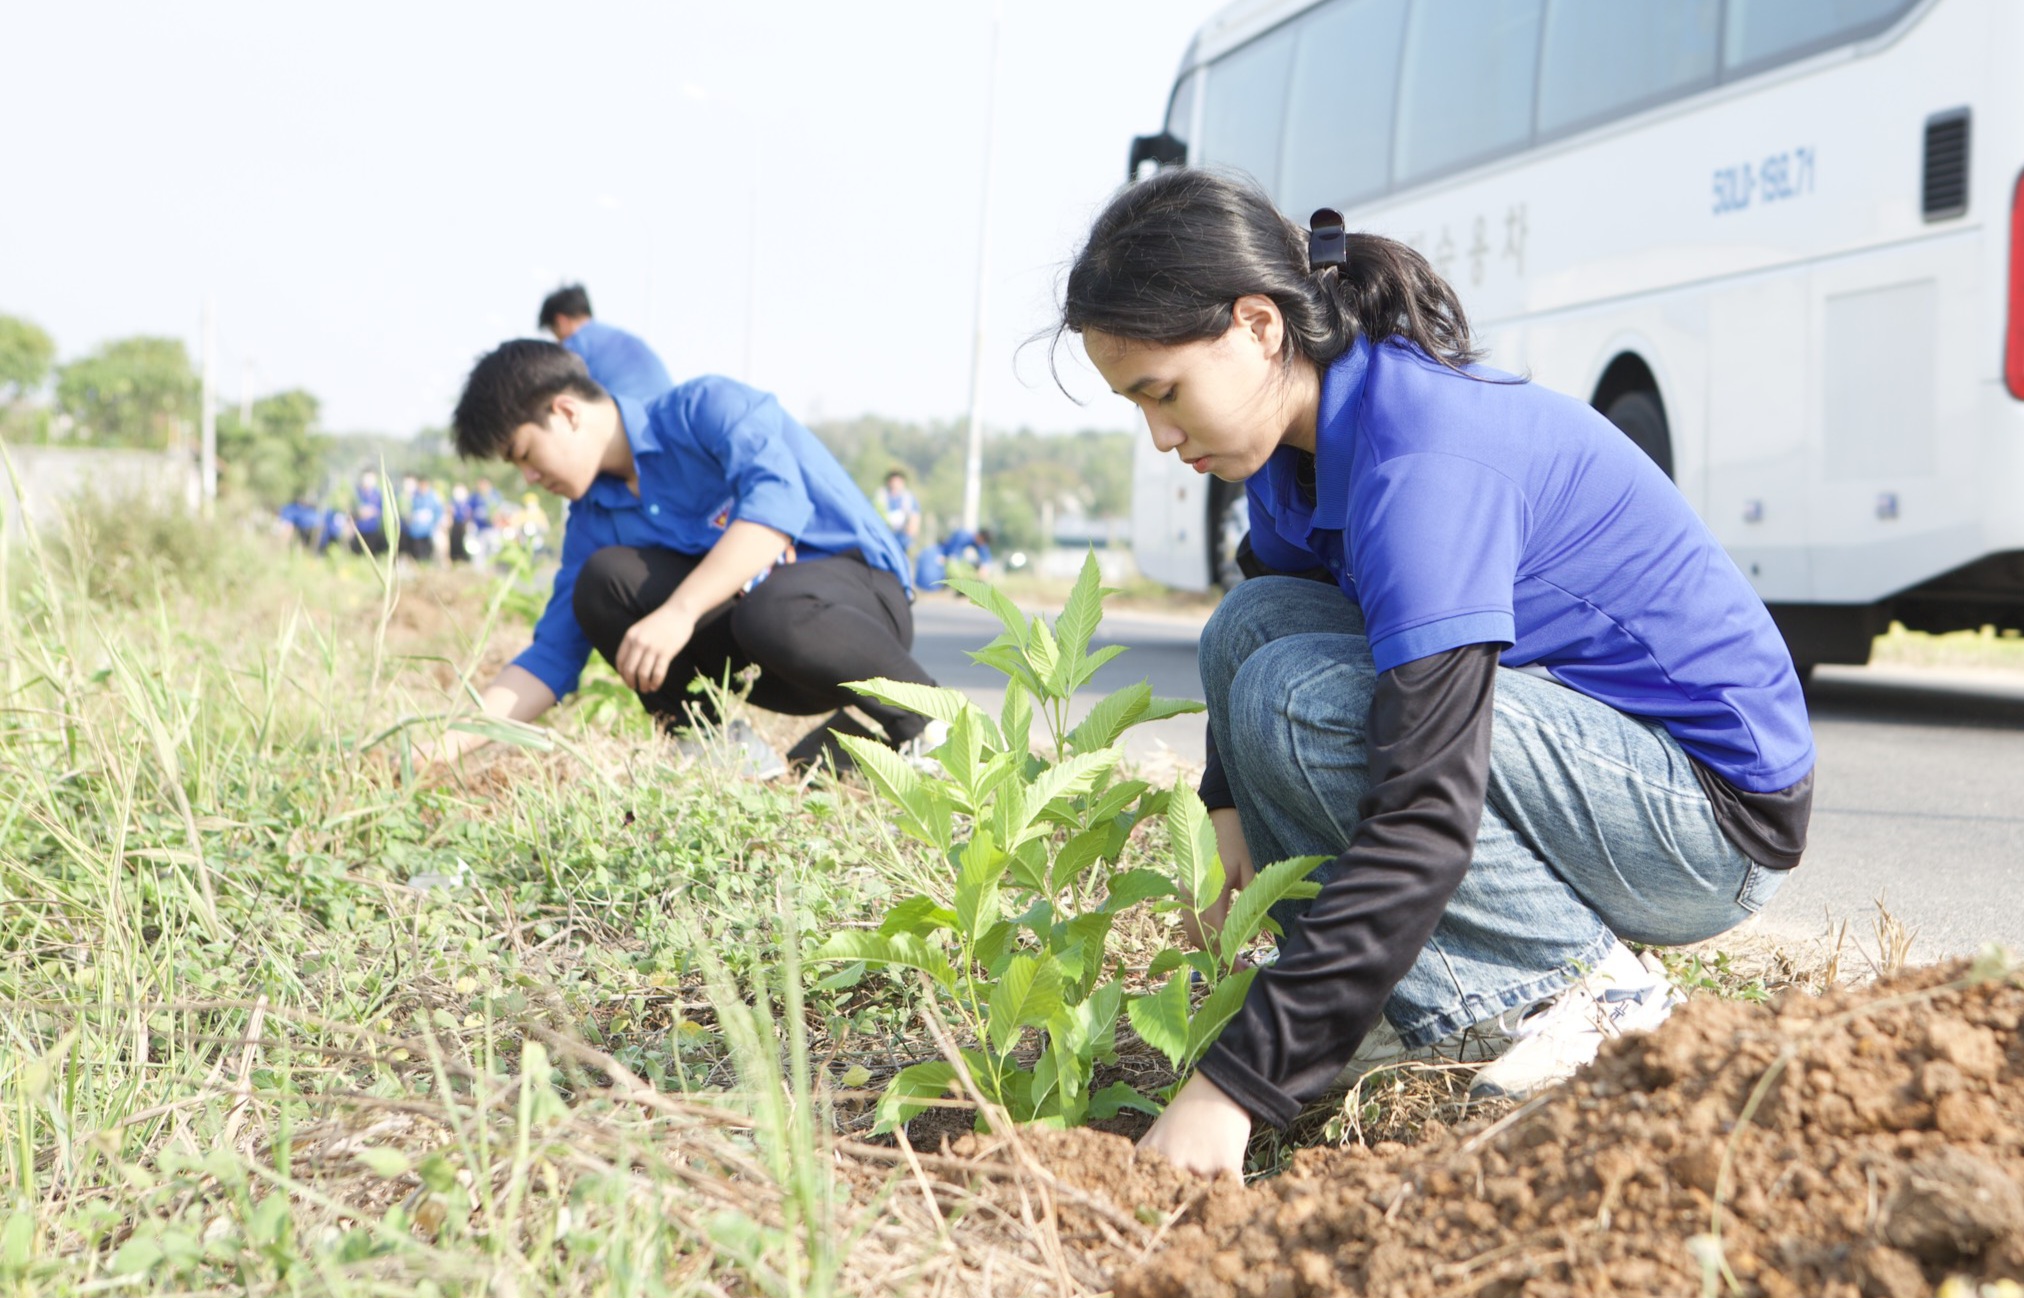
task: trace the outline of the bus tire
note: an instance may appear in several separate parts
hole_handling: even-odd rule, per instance
[[[1248,498],[1244,484],[1212,479],[1210,483],[1207,528],[1209,571],[1212,584],[1218,589],[1228,591],[1244,579],[1238,554],[1249,529]]]
[[[1634,390],[1617,396],[1603,413],[1621,431],[1671,479],[1674,475],[1669,430],[1664,410],[1656,393],[1646,390]]]

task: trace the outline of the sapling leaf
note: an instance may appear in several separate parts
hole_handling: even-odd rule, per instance
[[[1147,710],[1139,719],[1139,723],[1146,723],[1167,719],[1175,716],[1206,712],[1206,704],[1193,700],[1156,697],[1150,700]]]
[[[1050,947],[1061,961],[1064,972],[1078,991],[1102,972],[1103,950],[1115,916],[1108,912],[1096,911],[1075,916],[1054,926],[1050,938]]]
[[[945,580],[948,586],[997,617],[1015,646],[1024,647],[1027,630],[1026,616],[1001,592],[986,582],[973,578],[950,576]]]
[[[1051,892],[1047,880],[1047,843],[1037,838],[1021,844],[1014,853],[1008,875],[1019,886],[1041,893]]]
[[[994,1048],[1002,1054],[1010,1050],[1024,1028],[1040,1026],[1062,1007],[1062,976],[1059,963],[1048,954],[1034,955],[1022,953],[1013,957],[990,997],[987,1016],[988,1036]]]
[[[1188,979],[1177,971],[1157,992],[1137,997],[1130,1002],[1127,1011],[1130,1022],[1142,1041],[1164,1055],[1174,1067],[1180,1067],[1188,1048],[1189,998]]]
[[[1015,832],[1020,840],[1046,831],[1046,825],[1035,826],[1033,822],[1041,809],[1057,799],[1086,791],[1098,777],[1110,770],[1122,756],[1115,748],[1072,757],[1041,772],[1024,792],[1021,820]]]
[[[984,968],[991,977],[999,977],[1010,957],[1011,946],[1018,933],[1018,925],[1011,921],[1001,920],[986,931],[973,945],[972,952],[974,961]]]
[[[1172,896],[1175,890],[1174,882],[1159,871],[1143,868],[1116,873],[1109,880],[1108,895],[1102,907],[1106,912],[1114,913],[1155,897]]]
[[[1023,757],[1029,751],[1032,716],[1032,695],[1015,684],[1007,689],[1000,720],[1000,735],[1003,750]]]
[[[1110,839],[1106,826],[1100,826],[1072,835],[1062,846],[1055,856],[1051,879],[1045,887],[1051,892],[1067,887],[1081,875],[1087,868],[1103,858]]]
[[[1148,787],[1144,781],[1130,780],[1113,785],[1102,791],[1090,805],[1087,814],[1088,823],[1094,825],[1100,822],[1108,821],[1122,814]]]
[[[1258,872],[1251,882],[1236,893],[1218,936],[1217,953],[1222,967],[1230,969],[1236,957],[1253,942],[1266,920],[1270,908],[1281,900],[1313,897],[1320,887],[1306,877],[1329,857],[1307,856],[1275,863]]]
[[[1123,1003],[1123,987],[1120,980],[1114,978],[1094,989],[1081,1003],[1069,1008],[1081,1027],[1078,1055],[1086,1062],[1114,1054],[1116,1020]]]
[[[940,929],[953,929],[958,922],[954,912],[924,895],[917,894],[902,901],[888,911],[878,930],[883,935],[911,934],[924,937]]]
[[[1144,713],[1151,700],[1151,688],[1148,682],[1142,681],[1113,692],[1098,702],[1066,738],[1065,747],[1077,753],[1096,751],[1115,744],[1119,736]]]
[[[938,1099],[952,1092],[956,1077],[954,1066],[945,1059],[909,1065],[890,1080],[877,1105],[877,1122],[873,1134],[883,1134],[908,1121],[930,1106],[919,1101]]]
[[[1001,639],[976,650],[966,651],[973,661],[998,671],[1009,678],[1009,689],[1013,692],[1024,691],[1035,697],[1045,696],[1045,684],[1033,671],[1020,647]]]
[[[949,822],[946,805],[937,789],[925,785],[920,775],[895,751],[876,741],[854,736],[839,736],[839,740],[887,801],[900,811],[899,828],[909,836],[945,851],[949,845]]]
[[[1041,688],[1036,690],[1037,696],[1058,699],[1067,697],[1067,692],[1057,688],[1054,683],[1054,676],[1059,660],[1059,651],[1054,634],[1039,615],[1034,615],[1024,647],[1025,657],[1034,678]]]
[[[1184,952],[1177,948],[1169,947],[1161,949],[1149,964],[1146,975],[1148,981],[1155,980],[1184,965]]]
[[[955,899],[958,932],[973,941],[999,919],[1000,914],[999,881],[1004,875],[1008,861],[1003,851],[999,849],[988,829],[980,826],[962,850]]]
[[[1100,571],[1092,547],[1086,553],[1071,591],[1056,622],[1056,634],[1064,653],[1073,652],[1079,654],[1085,650],[1100,621],[1104,597],[1117,592],[1102,587]]]
[[[895,966],[917,970],[926,974],[946,990],[954,986],[955,973],[944,953],[913,934],[889,935],[861,930],[848,930],[832,934],[808,958],[818,961],[862,961],[868,964]]]
[[[1087,1116],[1092,1122],[1110,1119],[1126,1108],[1156,1116],[1161,1112],[1159,1105],[1141,1094],[1128,1084],[1119,1082],[1090,1094]]]
[[[965,712],[973,711],[975,706],[965,694],[953,689],[882,678],[871,679],[845,683],[846,688],[901,708],[953,725]]]
[[[1206,910],[1219,899],[1225,884],[1225,873],[1217,852],[1213,827],[1199,796],[1184,782],[1172,789],[1166,815],[1167,826],[1174,857],[1174,875],[1184,902],[1198,913]]]
[[[1110,643],[1088,654],[1076,673],[1077,678],[1073,683],[1070,693],[1081,688],[1089,682],[1102,667],[1125,651],[1127,646]]]
[[[1256,969],[1245,969],[1221,978],[1195,1012],[1189,1024],[1187,1056],[1179,1067],[1190,1067],[1199,1059],[1227,1023],[1242,1007],[1247,991],[1256,974]]]

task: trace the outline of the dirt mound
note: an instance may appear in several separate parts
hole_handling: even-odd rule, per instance
[[[1769,1008],[1707,999],[1685,1005],[1657,1035],[1614,1043],[1579,1080],[1488,1123],[1429,1133],[1423,1145],[1303,1151],[1288,1172],[1254,1188],[1183,1186],[1166,1173],[1132,1165],[1124,1142],[1086,1132],[1051,1139],[1041,1149],[1060,1180],[1101,1193],[1147,1224],[1173,1223],[1147,1257],[1115,1276],[1118,1298],[1227,1294],[1304,1298],[1310,1295],[1612,1295],[1616,1294],[1863,1295],[1910,1298],[1957,1274],[1983,1280],[2024,1275],[2024,989],[2008,979],[1966,985],[1966,965],[1922,971],[1864,992],[1790,997]]]

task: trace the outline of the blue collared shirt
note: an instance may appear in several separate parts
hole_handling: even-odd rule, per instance
[[[583,359],[592,378],[615,397],[621,395],[643,402],[651,402],[674,386],[668,370],[648,345],[635,335],[593,319],[580,326],[562,345]]]
[[[617,478],[601,474],[570,508],[551,599],[535,628],[533,644],[513,661],[542,681],[559,698],[573,691],[593,647],[573,613],[574,586],[583,565],[597,550],[614,545],[663,549],[699,556],[712,549],[733,520],[760,523],[789,537],[802,564],[857,550],[871,567],[892,573],[912,595],[906,556],[871,503],[829,451],[769,395],[725,377],[706,376],[683,383],[649,405],[622,394],[615,397],[640,484],[637,495]]]
[[[1541,666],[1559,682],[1624,712],[1660,722],[1687,751],[1740,790],[1765,793],[1787,788],[1813,769],[1814,749],[1803,694],[1787,648],[1756,593],[1665,474],[1599,413],[1574,398],[1485,369],[1459,375],[1400,339],[1374,346],[1362,338],[1323,375],[1311,501],[1299,483],[1300,452],[1282,447],[1248,483],[1254,552],[1268,567],[1292,573],[1325,566],[1365,615],[1373,658],[1380,672],[1463,645],[1497,643],[1505,666]]]

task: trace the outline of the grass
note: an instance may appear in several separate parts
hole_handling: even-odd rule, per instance
[[[911,995],[884,978],[827,977],[800,957],[830,932],[875,924],[897,896],[950,890],[948,867],[902,844],[877,801],[848,784],[795,792],[676,764],[604,674],[522,746],[493,745],[447,779],[419,780],[402,754],[522,643],[539,582],[310,558],[229,526],[150,516],[127,528],[115,508],[81,520],[83,530],[0,558],[0,1293],[582,1294],[1083,1293],[1102,1287],[1090,1250],[1063,1251],[1053,1206],[1071,1197],[1009,1136],[960,1156],[869,1144],[870,1100],[896,1070],[939,1053]],[[1455,1116],[1456,1075],[1397,1069],[1305,1117],[1293,1143],[1396,1139]],[[1722,994],[1750,994],[1781,979],[1709,954],[1694,975]],[[1112,939],[1128,963],[1172,942],[1160,919],[1128,911]],[[1119,1067],[1143,1091],[1172,1079],[1151,1052],[1127,1052]],[[1120,1261],[1157,1237],[1127,1217],[1103,1225]],[[1153,822],[1129,850],[1155,861],[1167,847]],[[1291,1144],[1254,1146],[1254,1168],[1276,1166]]]
[[[554,741],[493,747],[441,782],[417,780],[403,752],[525,637],[501,611],[540,591],[500,592],[482,574],[397,571],[359,559],[320,561],[232,530],[155,517],[122,534],[102,510],[70,535],[17,550],[0,572],[0,1292],[803,1293],[910,1291],[928,1274],[1026,1276],[1050,1254],[1038,1233],[1006,1222],[956,1233],[935,1206],[1008,1172],[909,1167],[910,1207],[897,1211],[891,1150],[839,1151],[870,1125],[864,1100],[896,1068],[933,1054],[908,994],[877,979],[832,986],[798,967],[802,947],[839,928],[873,924],[900,891],[941,884],[936,864],[899,848],[876,802],[853,787],[776,788],[682,766],[602,690],[552,716]]]

